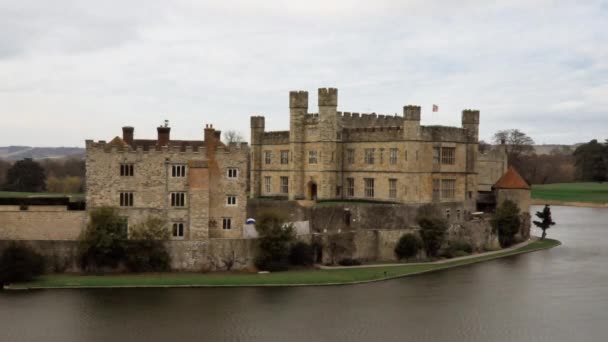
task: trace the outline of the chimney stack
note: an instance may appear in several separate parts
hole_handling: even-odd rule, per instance
[[[122,126],[123,137],[123,141],[128,144],[128,145],[133,146],[134,134],[134,127],[128,126],[124,126],[123,128]]]
[[[170,126],[169,128],[166,122],[164,126],[159,126],[157,129],[158,136],[157,143],[158,146],[167,146],[169,145],[170,137]]]

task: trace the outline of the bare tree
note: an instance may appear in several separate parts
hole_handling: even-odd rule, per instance
[[[244,141],[242,134],[234,130],[229,130],[223,133],[223,140],[225,144],[234,143],[239,143]]]
[[[493,139],[495,144],[506,144],[506,146],[508,157],[508,161],[510,165],[518,165],[521,155],[529,154],[534,152],[534,140],[524,133],[517,129],[509,129],[507,130],[503,130],[496,132]]]
[[[484,140],[480,140],[478,144],[478,151],[483,154],[490,150],[493,147],[485,141]]]

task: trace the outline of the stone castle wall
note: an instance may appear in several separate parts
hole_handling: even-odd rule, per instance
[[[31,206],[25,211],[19,210],[19,207],[7,206],[0,206],[0,240],[44,240],[67,241],[73,241],[78,239],[85,225],[86,215],[85,211],[67,211],[65,207],[57,206],[46,206],[39,208],[35,206]]]

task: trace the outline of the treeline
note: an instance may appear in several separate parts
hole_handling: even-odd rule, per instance
[[[549,154],[536,154],[534,147],[534,140],[518,129],[510,129],[497,132],[492,140],[495,145],[504,145],[507,151],[509,165],[515,167],[524,178],[531,184],[541,184],[575,182],[602,182],[608,180],[608,140],[603,144],[594,139],[573,149],[567,146],[563,146],[552,150]],[[480,151],[490,148],[486,142],[480,141]]]
[[[30,159],[21,160],[13,163],[4,160],[0,160],[0,189],[5,191],[28,192],[74,193],[84,193],[85,161],[78,158],[68,158],[66,159],[48,159],[37,161]]]

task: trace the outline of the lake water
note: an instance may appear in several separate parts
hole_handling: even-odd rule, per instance
[[[109,341],[425,341],[608,341],[608,209],[553,207],[553,215],[558,224],[549,230],[548,236],[561,240],[564,245],[553,249],[429,274],[382,282],[351,286],[287,288],[165,289],[51,290],[0,293],[0,341],[42,341],[46,342]]]

